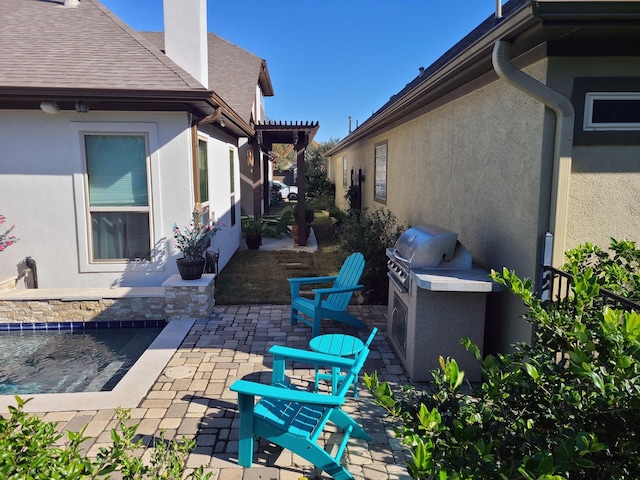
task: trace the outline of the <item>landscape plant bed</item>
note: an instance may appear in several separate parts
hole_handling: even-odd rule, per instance
[[[288,251],[238,250],[220,273],[215,293],[216,304],[221,305],[256,304],[287,304],[291,302],[288,278],[297,277],[334,275],[338,273],[345,256],[338,248],[331,229],[331,224],[327,212],[317,212],[313,226],[319,246],[318,252],[310,253]]]

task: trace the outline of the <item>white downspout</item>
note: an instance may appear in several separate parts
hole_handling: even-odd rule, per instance
[[[556,113],[556,121],[552,184],[549,225],[549,230],[554,236],[551,265],[557,267],[564,263],[564,258],[567,224],[569,197],[569,184],[572,159],[573,133],[575,114],[572,104],[567,98],[530,76],[519,70],[511,63],[510,54],[510,42],[503,40],[498,40],[494,46],[492,56],[493,65],[499,77],[530,96],[540,101]]]

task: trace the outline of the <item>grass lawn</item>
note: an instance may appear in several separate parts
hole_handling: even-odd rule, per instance
[[[312,225],[318,242],[318,251],[311,253],[287,251],[240,250],[236,252],[230,261],[219,275],[215,293],[215,300],[218,305],[256,304],[290,304],[289,284],[286,278],[297,277],[334,275],[338,273],[346,255],[340,252],[332,230],[328,212],[317,210],[315,219]],[[280,209],[293,203],[279,203]],[[271,213],[278,214],[278,209],[272,209]]]

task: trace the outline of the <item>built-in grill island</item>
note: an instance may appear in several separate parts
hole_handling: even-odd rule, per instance
[[[423,382],[432,380],[431,371],[439,368],[439,356],[455,358],[468,380],[472,382],[481,381],[480,365],[460,344],[459,340],[467,335],[482,351],[484,334],[486,294],[499,290],[500,286],[491,280],[488,272],[473,265],[471,253],[458,241],[458,234],[435,225],[426,224],[412,227],[403,233],[392,248],[387,248],[389,287],[389,293],[387,334],[413,382]]]

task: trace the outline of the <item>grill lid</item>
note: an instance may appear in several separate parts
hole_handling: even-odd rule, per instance
[[[471,268],[471,254],[457,240],[458,234],[433,224],[424,224],[411,227],[402,234],[395,244],[393,254],[395,258],[406,264],[413,269],[438,268],[463,269]]]

